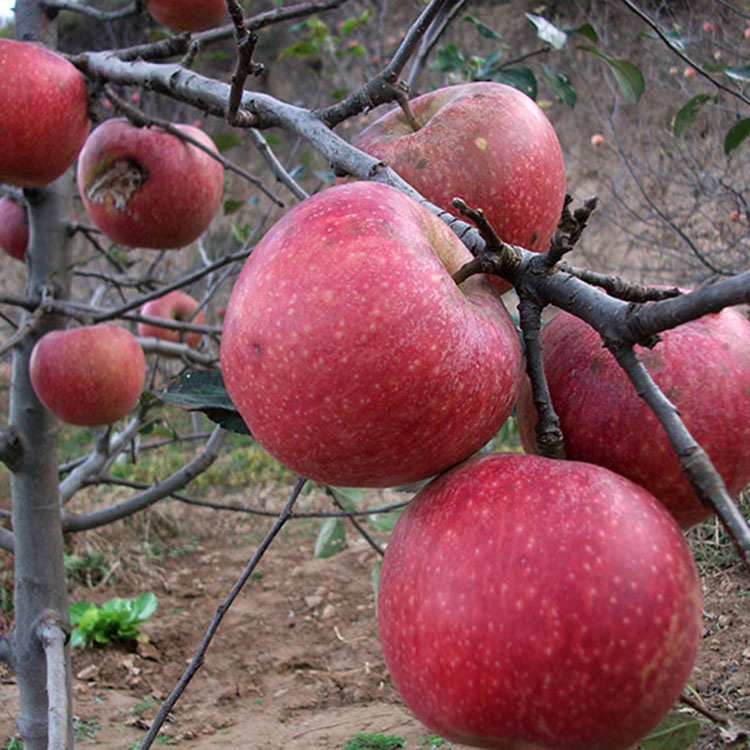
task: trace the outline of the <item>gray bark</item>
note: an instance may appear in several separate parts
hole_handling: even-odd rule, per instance
[[[48,739],[47,673],[44,652],[36,629],[44,612],[55,611],[63,622],[68,621],[68,606],[63,559],[63,542],[60,499],[58,486],[57,421],[36,398],[29,377],[29,360],[34,343],[47,331],[63,325],[65,319],[50,314],[33,333],[22,341],[14,352],[10,404],[10,421],[20,440],[20,454],[14,462],[11,476],[12,516],[15,559],[15,624],[13,638],[13,658],[19,693],[18,730],[26,750],[46,750]],[[70,264],[69,240],[67,222],[72,210],[72,182],[69,174],[44,189],[28,191],[31,234],[28,255],[28,296],[39,296],[42,289],[54,284],[56,296],[68,296],[67,269]],[[68,705],[66,715],[71,717],[70,696],[70,655],[67,647],[64,652]],[[71,718],[66,727],[67,742],[64,748],[72,748],[73,735]]]

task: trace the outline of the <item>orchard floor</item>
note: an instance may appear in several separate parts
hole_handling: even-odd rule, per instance
[[[348,533],[345,550],[330,559],[314,559],[313,552],[318,522],[298,520],[289,525],[274,542],[224,620],[206,655],[206,660],[183,695],[157,744],[175,744],[186,750],[241,748],[249,750],[289,750],[295,748],[343,748],[347,739],[357,732],[378,732],[405,737],[408,748],[430,748],[426,730],[405,710],[389,680],[377,639],[371,574],[379,555],[356,533]],[[157,614],[143,629],[150,641],[133,652],[112,647],[74,651],[74,683],[77,747],[136,748],[163,698],[171,691],[196,650],[216,609],[245,566],[271,521],[176,505],[74,542],[77,551],[82,545],[109,552],[110,572],[103,585],[74,587],[71,599],[102,602],[114,596],[130,597],[151,589],[159,599]],[[713,711],[750,727],[750,579],[737,564],[726,570],[705,575],[705,637],[691,683]],[[0,668],[0,743],[12,734],[18,692],[10,674]],[[705,727],[698,748],[726,747],[715,728]],[[260,499],[271,509],[283,503],[283,491],[273,491]],[[748,747],[747,738],[734,747]]]

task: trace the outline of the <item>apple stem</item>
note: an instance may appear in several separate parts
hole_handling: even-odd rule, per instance
[[[403,90],[399,89],[396,92],[396,100],[403,112],[410,126],[415,132],[421,129],[422,125],[414,115],[410,105],[408,97]]]

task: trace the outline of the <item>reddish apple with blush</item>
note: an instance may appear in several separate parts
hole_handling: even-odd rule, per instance
[[[28,219],[25,207],[18,201],[7,195],[0,199],[0,247],[9,256],[20,261],[25,261],[29,235]]]
[[[696,567],[679,527],[653,496],[631,481],[596,465],[516,454],[491,454],[470,460],[432,481],[409,503],[389,539],[379,579],[378,624],[385,660],[397,690],[418,719],[439,736],[464,745],[503,750],[626,750],[651,731],[677,701],[690,674],[702,634],[701,586]]]
[[[74,163],[90,130],[88,89],[84,77],[71,63],[61,56],[35,44],[9,39],[0,39],[0,142],[0,181],[21,187],[41,187],[61,176]]]
[[[173,134],[158,128],[138,128],[123,118],[113,118],[99,125],[88,138],[80,155],[77,171],[78,186],[85,207],[94,223],[110,240],[126,246],[159,249],[174,249],[184,247],[198,238],[208,227],[219,208],[223,189],[223,166],[203,150]],[[176,128],[198,141],[211,151],[218,151],[209,136],[194,126],[182,124]]]
[[[565,169],[561,147],[553,127],[544,113],[530,97],[513,87],[493,82],[474,82],[442,88],[417,97],[409,103],[420,126],[415,132],[400,107],[393,109],[368,126],[353,142],[358,148],[384,161],[431,202],[453,213],[452,198],[461,197],[471,208],[481,208],[501,239],[533,251],[545,251],[560,219],[565,195]]]
[[[127,330],[117,326],[100,324],[48,332],[39,339],[32,350],[29,373],[33,389],[41,402],[56,416],[67,423],[91,427],[111,424],[128,414],[138,401],[145,379],[145,356],[136,338]]]
[[[707,518],[712,511],[701,503],[684,476],[664,429],[608,350],[603,347],[601,337],[588,324],[568,313],[558,312],[542,330],[543,360],[553,406],[559,416],[568,458],[600,464],[645,487],[667,507],[681,526],[687,527]],[[736,309],[728,308],[660,333],[662,340],[651,349],[636,346],[636,351],[657,384],[676,407],[687,428],[704,449],[723,478],[731,495],[738,495],[750,481],[750,341],[750,321]],[[528,380],[523,384],[518,406],[518,427],[525,451],[536,451],[535,428],[537,417]]]
[[[226,0],[147,0],[146,9],[151,16],[159,23],[175,31],[189,32],[200,31],[215,26],[224,20],[228,20]]]
[[[228,393],[259,444],[295,472],[323,483],[348,486],[393,486],[429,477],[466,458],[494,436],[512,411],[522,371],[522,359],[517,332],[501,298],[484,277],[472,277],[458,287],[450,275],[473,256],[442,221],[402,191],[372,182],[354,182],[327,189],[298,204],[270,229],[249,257],[233,289],[224,319],[220,361]]]
[[[192,296],[182,290],[174,290],[162,296],[144,303],[140,311],[142,315],[162,318],[175,321],[190,321],[198,325],[205,325],[206,319],[202,309],[193,315],[199,304]],[[186,341],[189,346],[193,348],[198,346],[203,335],[196,331],[186,332],[167,328],[150,323],[139,322],[137,326],[138,335],[142,337],[153,337],[172,342]]]

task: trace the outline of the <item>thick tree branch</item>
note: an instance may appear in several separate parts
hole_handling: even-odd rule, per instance
[[[140,12],[138,5],[135,1],[117,10],[109,11],[102,10],[91,6],[85,3],[75,2],[71,0],[46,0],[43,4],[45,8],[58,11],[70,11],[85,15],[98,21],[112,21],[124,19],[136,15]]]
[[[162,705],[141,745],[141,750],[148,750],[151,746],[169,714],[193,677],[201,667],[210,644],[223,618],[257,566],[267,549],[289,519],[296,501],[306,482],[302,477],[296,483],[285,506],[270,529],[225,599],[219,606],[191,662],[172,692]]]
[[[58,612],[46,611],[37,626],[37,635],[45,652],[46,670],[46,688],[48,703],[48,747],[54,750],[66,748],[69,724],[72,720],[67,699],[68,683],[66,669],[65,648],[70,632],[70,625]]]
[[[4,549],[12,553],[15,551],[14,536],[12,532],[5,528],[0,526],[0,548]]]
[[[62,514],[64,532],[77,532],[99,527],[124,518],[150,506],[187,485],[193,479],[208,468],[217,458],[226,433],[221,427],[216,427],[200,454],[167,478],[140,493],[110,506],[85,513],[75,514],[64,510]]]
[[[4,636],[0,636],[0,662],[6,664],[14,672],[14,662],[12,645],[9,639]]]

